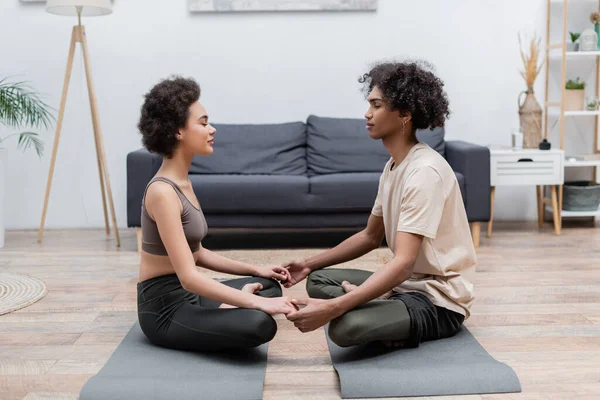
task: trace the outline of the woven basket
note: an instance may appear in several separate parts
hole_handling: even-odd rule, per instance
[[[599,209],[600,205],[600,184],[589,181],[573,181],[571,182],[565,182],[563,188],[563,205],[562,209],[566,211],[595,211]]]

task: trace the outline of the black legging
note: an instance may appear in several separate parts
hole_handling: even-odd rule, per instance
[[[277,324],[270,315],[260,310],[239,308],[219,308],[220,303],[187,291],[183,288],[176,274],[170,274],[149,279],[137,284],[138,300],[138,319],[142,330],[151,342],[160,346],[177,349],[199,351],[256,347],[273,339],[277,330]],[[241,289],[245,284],[259,282],[264,288],[257,294],[263,297],[281,297],[283,291],[275,280],[255,277],[247,277],[221,282],[230,287]]]

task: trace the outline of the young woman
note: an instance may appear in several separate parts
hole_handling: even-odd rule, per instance
[[[142,203],[142,248],[138,286],[138,319],[144,333],[152,343],[166,347],[196,351],[255,347],[271,340],[276,333],[277,325],[271,315],[291,312],[294,308],[287,298],[281,297],[282,291],[277,281],[287,281],[288,271],[280,266],[259,267],[232,260],[205,249],[201,243],[207,232],[207,223],[187,175],[194,155],[207,156],[212,155],[216,131],[209,123],[208,113],[199,101],[200,89],[195,80],[179,77],[162,80],[145,95],[138,125],[144,145],[149,151],[163,156],[162,166],[147,186]],[[215,281],[199,271],[197,267],[248,277],[222,282]]]
[[[381,141],[391,155],[381,174],[377,196],[366,228],[332,249],[305,260],[291,262],[287,266],[292,277],[283,286],[290,287],[308,276],[307,291],[312,299],[301,301],[307,307],[286,316],[304,333],[330,322],[329,337],[340,346],[350,346],[378,341],[393,345],[417,347],[421,342],[440,339],[454,335],[469,316],[474,297],[473,287],[476,257],[460,189],[454,172],[445,159],[437,152],[417,139],[415,131],[443,127],[449,112],[443,82],[421,63],[405,62],[401,63],[379,63],[359,80],[365,84],[369,106],[365,115],[368,134],[373,139]],[[394,254],[393,259],[374,272],[343,269],[323,269],[361,256],[380,246],[384,237]]]

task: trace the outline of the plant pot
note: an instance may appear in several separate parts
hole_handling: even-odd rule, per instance
[[[565,92],[565,111],[580,111],[584,110],[585,104],[585,89],[567,89]]]
[[[0,248],[4,248],[5,238],[4,215],[4,205],[5,181],[5,173],[7,165],[7,157],[8,153],[6,148],[0,148]]]
[[[579,49],[579,43],[576,43],[571,42],[567,43],[567,51],[571,52],[578,51]]]
[[[565,182],[563,188],[563,205],[562,209],[566,211],[597,211],[600,206],[600,184],[589,181],[574,181],[570,182]]]

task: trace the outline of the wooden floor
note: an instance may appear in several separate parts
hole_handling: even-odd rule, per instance
[[[547,223],[540,232],[535,225],[495,223],[492,239],[483,237],[478,251],[479,263],[476,281],[476,298],[472,318],[465,323],[483,346],[497,359],[510,365],[517,373],[523,388],[520,394],[450,397],[454,399],[600,399],[600,225],[579,227],[565,225],[561,236],[554,235],[551,225]],[[135,289],[138,260],[135,230],[121,230],[123,248],[116,250],[113,239],[102,231],[54,231],[48,230],[41,245],[36,242],[37,232],[8,232],[5,249],[0,250],[0,271],[29,274],[44,281],[50,291],[42,300],[24,309],[0,316],[0,399],[76,399],[83,384],[102,367],[136,319]],[[286,320],[279,318],[279,333],[269,346],[269,358],[264,390],[264,399],[340,399],[340,390],[337,377],[329,359],[323,329],[303,335]],[[278,264],[319,250],[291,250],[239,250],[219,252],[233,258],[244,259],[260,258]],[[377,266],[389,256],[389,249],[380,249],[348,265],[354,267]],[[295,297],[305,295],[303,285],[283,293]]]

